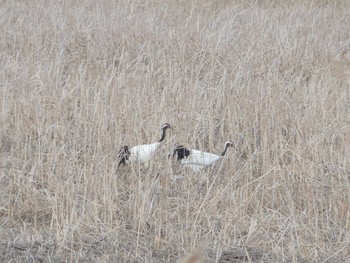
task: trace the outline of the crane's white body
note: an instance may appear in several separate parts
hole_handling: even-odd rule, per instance
[[[183,166],[191,168],[193,171],[197,172],[206,167],[212,165],[216,162],[224,157],[226,153],[228,147],[233,147],[233,143],[231,141],[227,141],[224,146],[224,150],[221,155],[211,154],[213,153],[204,152],[197,150],[190,150],[183,146],[178,146],[174,151],[173,156],[177,155],[178,159]]]
[[[197,172],[204,168],[213,164],[217,161],[223,157],[223,156],[212,154],[207,152],[203,152],[198,150],[191,150],[191,151],[190,155],[186,158],[181,159],[180,163],[186,167],[190,167],[193,171]]]
[[[166,123],[162,125],[162,133],[161,137],[159,141],[151,144],[147,144],[139,145],[135,146],[130,149],[130,153],[127,159],[131,163],[146,164],[150,163],[149,162],[153,157],[159,147],[164,139],[165,139],[166,133],[167,128],[171,128],[170,124]]]
[[[138,163],[142,164],[147,163],[152,159],[156,151],[160,144],[160,142],[156,142],[156,143],[140,145],[132,147],[130,150],[130,152],[129,161],[132,163]]]

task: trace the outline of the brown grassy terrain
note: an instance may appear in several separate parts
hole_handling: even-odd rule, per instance
[[[49,1],[1,1],[0,6],[0,81],[1,85],[0,118],[0,262],[312,262],[350,262],[350,54],[345,52],[350,48],[350,4],[346,1],[193,1]],[[182,168],[166,156],[178,143],[217,154],[229,138],[236,145],[217,166],[197,174]],[[121,146],[155,142],[159,138],[161,125],[168,121],[175,129],[170,130],[164,144],[149,167],[128,166],[117,169],[116,153]]]

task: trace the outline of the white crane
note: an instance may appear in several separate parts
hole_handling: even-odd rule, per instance
[[[161,137],[159,141],[151,144],[138,145],[131,148],[128,157],[128,161],[132,163],[141,163],[139,164],[147,163],[151,160],[160,144],[165,138],[166,134],[166,130],[171,127],[169,123],[166,123],[162,125],[162,132]]]
[[[233,147],[233,143],[231,141],[227,141],[224,147],[224,151],[219,155],[214,154],[197,150],[190,150],[183,146],[179,146],[174,150],[173,155],[173,156],[177,155],[177,160],[183,165],[192,169],[193,171],[197,172],[201,170],[203,168],[211,165],[225,156],[225,155],[227,151],[228,147]]]

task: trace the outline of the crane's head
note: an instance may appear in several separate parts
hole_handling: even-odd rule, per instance
[[[232,141],[227,141],[225,144],[225,148],[229,147],[233,147],[234,145]]]
[[[165,137],[166,131],[168,128],[172,128],[169,123],[166,123],[162,125],[162,135],[160,140],[158,141],[161,142],[163,141]]]
[[[162,125],[162,130],[165,130],[169,128],[172,128],[170,124],[168,123],[166,123]]]
[[[224,150],[221,155],[222,156],[224,156],[225,155],[228,148],[229,147],[233,147],[234,146],[232,141],[228,141],[225,143]]]

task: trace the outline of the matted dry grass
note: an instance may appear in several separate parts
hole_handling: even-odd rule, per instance
[[[350,262],[350,93],[349,88],[350,8],[347,1],[289,1],[288,5],[280,1],[163,1],[107,1],[3,1],[0,5],[1,50],[0,63],[1,99],[0,252],[0,262]],[[236,146],[218,166],[198,174],[182,169],[165,157],[179,143],[210,152],[218,153],[229,138]],[[149,167],[123,167],[116,169],[116,154],[119,147],[157,141],[163,122],[169,122],[174,126],[161,150]]]

